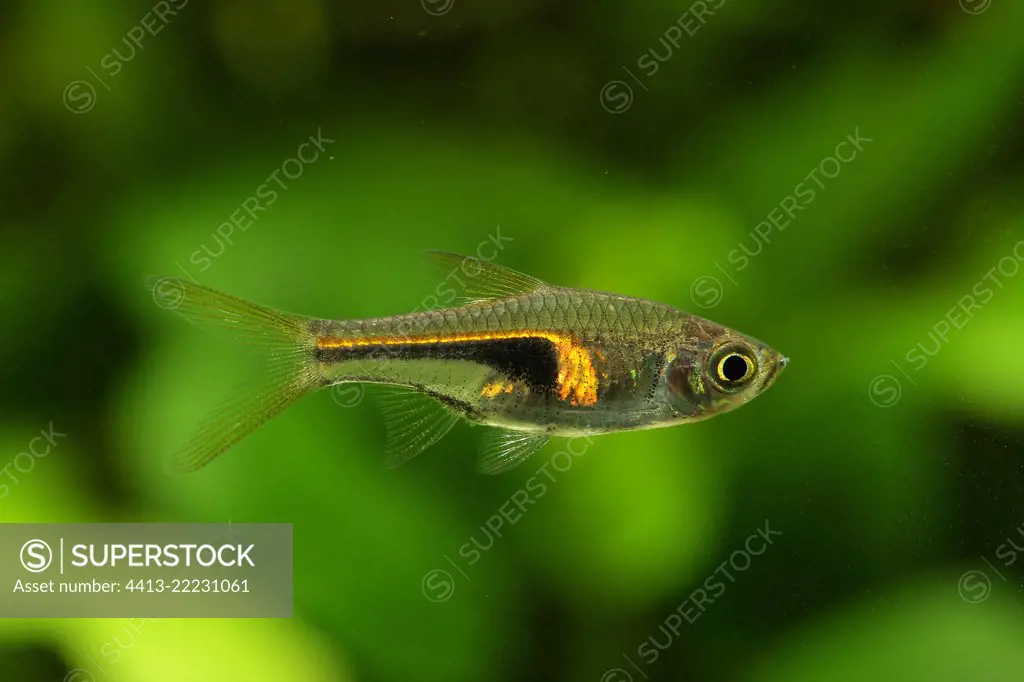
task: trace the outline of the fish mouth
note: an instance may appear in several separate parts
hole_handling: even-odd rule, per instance
[[[780,373],[782,369],[786,367],[789,361],[788,357],[783,356],[779,361],[775,363],[767,376],[766,376],[762,390],[770,387]]]

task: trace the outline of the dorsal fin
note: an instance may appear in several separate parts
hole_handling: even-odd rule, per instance
[[[547,285],[543,281],[489,261],[444,251],[428,251],[425,256],[442,271],[445,284],[460,291],[463,297],[471,301],[487,300],[512,296],[530,292]]]

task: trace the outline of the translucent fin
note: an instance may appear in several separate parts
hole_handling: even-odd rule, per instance
[[[172,473],[186,473],[200,469],[282,411],[311,390],[312,385],[297,381],[293,371],[289,369],[273,373],[264,382],[244,386],[201,423],[192,437],[169,459],[168,468]]]
[[[427,258],[443,271],[445,284],[460,290],[465,298],[471,300],[486,300],[523,294],[545,286],[542,281],[503,266],[476,258],[442,251],[427,251]]]
[[[178,278],[164,278],[149,282],[156,303],[198,324],[212,323],[228,328],[236,339],[259,351],[260,377],[236,393],[200,425],[194,435],[167,463],[172,472],[180,473],[198,470],[318,385],[313,356],[315,337],[310,328],[310,318],[284,313]]]
[[[435,398],[409,387],[380,384],[369,384],[370,393],[379,405],[387,428],[386,445],[387,465],[392,468],[398,467],[441,439],[460,419],[460,414],[446,406]]]
[[[278,311],[190,281],[174,277],[151,278],[147,283],[155,302],[161,307],[176,313],[202,327],[209,323],[231,329],[235,337],[246,341],[263,342],[280,350],[295,352],[302,346],[312,348],[315,340],[308,326],[312,318]]]
[[[477,466],[479,472],[485,474],[498,474],[509,470],[521,464],[547,443],[549,437],[544,433],[517,431],[499,428],[495,428],[483,438]]]

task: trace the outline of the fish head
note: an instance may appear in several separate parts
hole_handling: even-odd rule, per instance
[[[754,338],[705,320],[701,320],[684,334],[684,343],[677,349],[669,351],[663,380],[668,403],[679,418],[692,420],[705,418],[734,409],[752,399],[771,386],[789,360],[766,344]]]

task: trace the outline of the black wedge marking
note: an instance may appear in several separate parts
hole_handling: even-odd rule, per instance
[[[411,360],[418,359],[463,360],[479,363],[503,374],[513,381],[523,381],[534,391],[549,392],[556,390],[558,370],[557,348],[546,338],[524,337],[444,341],[397,343],[389,341],[377,344],[328,346],[319,344],[313,353],[317,362],[332,363],[354,360]]]

